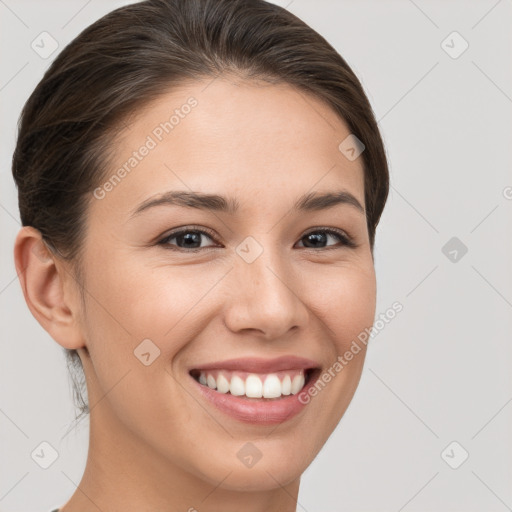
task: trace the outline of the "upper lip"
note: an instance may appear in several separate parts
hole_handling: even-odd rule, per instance
[[[305,358],[289,355],[272,359],[258,358],[242,358],[218,361],[193,367],[193,370],[213,370],[213,369],[250,372],[257,373],[270,373],[287,370],[298,369],[307,369],[318,368],[320,365],[315,361]]]

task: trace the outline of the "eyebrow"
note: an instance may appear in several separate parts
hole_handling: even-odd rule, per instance
[[[172,206],[177,206],[224,212],[233,215],[239,210],[239,203],[236,198],[229,198],[215,194],[207,194],[198,192],[176,191],[170,191],[151,198],[143,202],[135,209],[131,215],[133,217],[151,208],[163,205]],[[344,190],[321,193],[316,192],[312,192],[305,194],[298,199],[293,206],[293,210],[301,212],[322,210],[331,208],[338,205],[345,204],[353,207],[361,213],[365,214],[365,209],[354,195],[349,192]]]

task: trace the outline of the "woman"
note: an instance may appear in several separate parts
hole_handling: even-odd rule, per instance
[[[90,442],[86,467],[79,487],[59,512],[116,511],[295,511],[300,478],[340,421],[358,385],[366,350],[365,334],[374,322],[376,290],[373,251],[376,229],[388,194],[388,170],[383,144],[370,106],[359,81],[341,56],[318,34],[286,10],[260,0],[149,0],[117,9],[88,27],[57,56],[23,108],[13,165],[23,226],[15,242],[15,261],[26,302],[33,315],[69,356],[75,382],[85,376],[87,399],[75,388],[83,414],[90,412]]]

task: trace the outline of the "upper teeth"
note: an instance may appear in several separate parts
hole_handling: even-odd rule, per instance
[[[245,374],[218,370],[214,371],[200,371],[198,382],[222,393],[230,392],[233,396],[246,396],[252,398],[277,398],[283,395],[297,394],[304,386],[305,382],[304,370],[285,372],[279,372],[279,374],[267,374],[263,375],[253,374]]]

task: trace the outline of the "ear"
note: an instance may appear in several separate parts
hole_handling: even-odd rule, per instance
[[[43,240],[40,232],[33,227],[25,226],[19,232],[15,241],[14,256],[16,269],[25,300],[32,314],[46,331],[63,347],[69,349],[79,349],[85,345],[83,334],[80,328],[79,316],[80,312],[79,286],[65,262],[58,259],[48,248]]]

